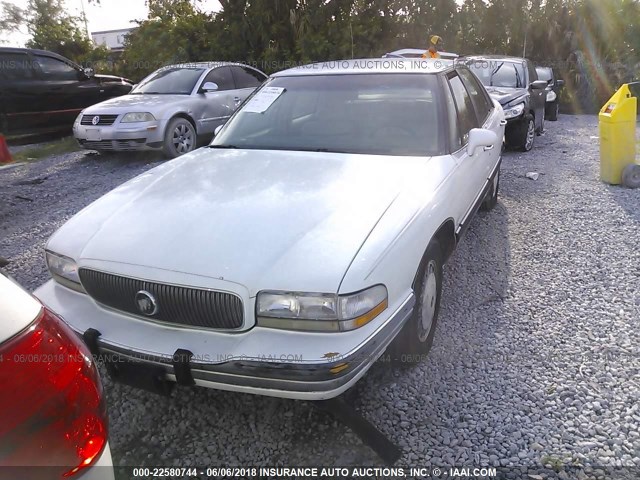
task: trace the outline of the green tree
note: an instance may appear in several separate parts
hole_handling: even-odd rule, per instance
[[[29,0],[27,8],[21,9],[8,2],[3,2],[3,13],[0,19],[0,25],[4,31],[18,31],[22,28],[26,28],[31,37],[26,46],[30,48],[35,48],[53,51],[73,60],[78,60],[87,55],[95,47],[81,26],[83,21],[81,17],[70,15],[65,10],[63,0]]]

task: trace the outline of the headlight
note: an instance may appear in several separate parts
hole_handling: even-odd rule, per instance
[[[522,114],[524,110],[524,103],[521,103],[511,107],[506,107],[504,108],[505,118],[508,119],[516,118]]]
[[[155,117],[151,113],[145,112],[134,112],[125,114],[120,123],[129,123],[142,122],[155,121]]]
[[[259,326],[292,330],[334,332],[353,330],[360,327],[371,321],[388,307],[387,288],[382,285],[377,285],[360,292],[344,295],[313,293],[285,292],[260,292],[257,297],[256,308],[257,323]]]
[[[74,122],[74,127],[78,125],[80,125],[83,114],[84,113],[80,113],[76,118]]]
[[[556,93],[553,90],[549,90],[547,94],[546,99],[547,102],[551,102],[555,101],[557,97]]]
[[[59,283],[71,289],[84,293],[84,289],[81,285],[76,262],[71,258],[56,254],[46,250],[46,262],[53,279]]]

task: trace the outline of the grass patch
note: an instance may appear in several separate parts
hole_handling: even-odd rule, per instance
[[[12,155],[14,162],[28,162],[37,161],[50,156],[55,155],[68,153],[81,150],[79,146],[73,137],[65,137],[65,138],[30,147],[25,148]]]

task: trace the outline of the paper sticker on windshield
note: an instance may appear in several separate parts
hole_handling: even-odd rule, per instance
[[[246,105],[243,110],[243,112],[258,113],[264,113],[278,98],[286,89],[282,87],[265,87],[253,96]]]

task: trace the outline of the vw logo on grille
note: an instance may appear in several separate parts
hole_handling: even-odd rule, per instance
[[[137,293],[135,297],[136,305],[140,313],[141,313],[147,316],[151,316],[155,315],[158,311],[158,306],[156,301],[153,295],[146,291],[142,290]]]
[[[98,116],[94,116],[92,119],[92,123],[93,125],[97,125],[99,123],[100,119],[100,117]]]

